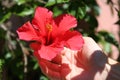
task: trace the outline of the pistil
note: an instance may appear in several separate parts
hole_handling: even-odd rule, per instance
[[[50,44],[51,33],[52,29],[52,25],[48,23],[47,25],[46,23],[47,32],[48,30],[47,40],[47,44]]]

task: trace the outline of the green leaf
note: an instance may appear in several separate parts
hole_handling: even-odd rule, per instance
[[[4,64],[4,60],[2,59],[0,59],[0,80],[2,80],[2,69]]]
[[[111,52],[111,47],[110,43],[106,42],[104,44],[104,51],[107,53],[111,53],[112,51]]]
[[[103,36],[106,41],[116,46],[117,47],[119,47],[119,44],[112,33],[109,33],[105,31],[100,31],[99,34]]]
[[[88,22],[90,29],[91,30],[96,30],[94,29],[98,26],[98,22],[95,16],[90,14],[87,14],[86,18],[85,16],[85,20]]]
[[[79,7],[78,10],[78,14],[77,14],[81,20],[82,19],[85,17],[86,13],[86,7]]]
[[[41,75],[40,80],[48,80],[48,78],[44,76],[42,76]]]
[[[6,31],[4,29],[0,28],[0,39],[2,40],[3,39],[4,40],[5,39]]]
[[[111,49],[111,45],[108,41],[107,43],[104,39],[100,41],[100,44],[102,44],[104,52],[107,53],[111,53],[112,52]],[[102,36],[101,35],[101,37],[102,37]]]
[[[18,5],[20,5],[26,3],[26,0],[15,0]]]
[[[56,5],[54,4],[66,3],[64,2],[69,2],[71,0],[48,0],[47,4],[45,5],[46,7]]]
[[[6,52],[5,58],[8,59],[12,57],[12,54],[8,52],[7,54]]]
[[[8,12],[8,13],[2,15],[1,13],[0,17],[1,15],[2,17],[0,20],[0,24],[7,20],[9,17],[10,19],[11,13],[12,12]]]
[[[2,72],[2,67],[4,63],[4,60],[2,59],[0,59],[0,72]]]
[[[63,11],[60,9],[58,8],[60,7],[55,7],[54,6],[53,11],[55,17],[61,14],[62,14]]]
[[[53,6],[56,2],[56,0],[48,0],[48,1],[45,6],[48,7],[49,6]]]
[[[39,67],[38,63],[35,63],[34,67],[32,68],[35,70]]]
[[[29,8],[31,9],[26,8],[21,12],[17,14],[20,16],[25,16],[32,15],[34,12],[34,8]]]
[[[69,0],[56,0],[58,4],[59,3],[63,3],[71,1]]]

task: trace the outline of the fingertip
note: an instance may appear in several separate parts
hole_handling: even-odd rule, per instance
[[[60,70],[61,74],[61,77],[64,78],[71,72],[71,70],[68,64],[62,64],[61,67],[61,72]]]
[[[85,40],[90,41],[88,40],[93,41],[94,41],[93,38],[89,37],[83,37],[84,40],[87,41]]]
[[[46,62],[39,62],[39,63],[41,70],[43,73],[44,74],[49,78],[53,80],[59,80],[61,78],[60,74],[59,70],[60,72],[59,66],[56,65],[49,62],[44,63]]]
[[[84,43],[83,48],[85,48],[87,50],[92,50],[93,51],[98,50],[102,51],[102,49],[95,41],[95,40],[90,37],[84,37],[84,39],[85,45]]]

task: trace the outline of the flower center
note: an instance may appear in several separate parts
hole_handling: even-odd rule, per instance
[[[49,33],[50,32],[52,31],[52,25],[48,23],[47,25],[46,23],[46,27]]]
[[[47,25],[46,23],[46,27],[48,32],[47,36],[46,45],[48,45],[52,43],[51,34],[52,29],[52,25],[48,23]]]

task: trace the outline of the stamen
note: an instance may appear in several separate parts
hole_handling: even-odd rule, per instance
[[[47,27],[48,31],[52,31],[52,25],[50,24],[46,24],[46,29]]]
[[[46,27],[48,31],[47,40],[47,44],[51,43],[50,42],[51,33],[52,29],[52,25],[48,23],[47,25],[46,23]]]

